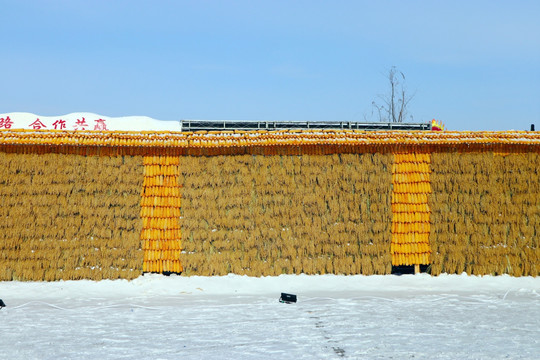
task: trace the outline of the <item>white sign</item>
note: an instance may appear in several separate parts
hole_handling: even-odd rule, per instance
[[[73,113],[61,116],[41,116],[29,113],[13,112],[15,113],[8,113],[0,114],[0,130],[5,129],[53,130],[76,131],[88,130],[97,131],[112,131],[116,130],[125,131],[181,131],[181,121],[162,121],[143,116],[115,117],[108,117],[90,113]]]

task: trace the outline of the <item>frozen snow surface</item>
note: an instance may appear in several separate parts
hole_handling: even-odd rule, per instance
[[[540,278],[525,277],[445,275],[434,277],[423,274],[398,276],[321,276],[287,275],[257,278],[233,275],[221,277],[196,277],[148,275],[129,281],[0,282],[0,297],[8,305],[0,311],[0,359],[294,359],[540,359]],[[296,294],[299,302],[292,304],[277,302],[281,292]]]

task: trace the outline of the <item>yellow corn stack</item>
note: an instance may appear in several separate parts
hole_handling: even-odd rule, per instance
[[[141,205],[141,216],[143,223],[143,228],[141,232],[141,237],[144,253],[143,272],[162,272],[180,273],[183,269],[180,261],[181,247],[181,235],[179,221],[180,214],[181,194],[180,187],[178,183],[179,169],[179,157],[159,156],[145,156],[144,161],[145,169]]]
[[[4,144],[4,148],[11,151],[17,147],[32,145],[62,146],[61,150],[74,154],[116,156],[143,152],[150,160],[160,156],[158,148],[179,149],[187,149],[188,153],[203,155],[229,155],[246,152],[243,148],[247,147],[265,155],[297,155],[309,153],[316,155],[350,152],[352,147],[356,147],[358,152],[377,152],[385,148],[405,145],[410,147],[425,146],[451,146],[470,151],[472,146],[482,151],[493,151],[497,154],[507,155],[512,152],[526,152],[539,144],[540,134],[533,132],[510,131],[506,132],[490,132],[412,131],[408,132],[345,130],[339,129],[315,130],[241,131],[155,132],[148,133],[142,132],[112,131],[103,132],[89,131],[71,132],[60,130],[0,129],[0,145]],[[174,169],[160,167],[172,165],[168,164],[149,163],[149,172],[162,171],[164,176],[174,176]],[[430,165],[422,161],[423,153],[417,158],[411,158],[423,172]],[[51,151],[44,147],[39,147],[35,151]],[[513,145],[511,150],[507,145]]]
[[[392,235],[391,249],[392,264],[396,266],[401,265],[410,265],[429,264],[429,256],[431,252],[429,243],[430,223],[430,211],[428,203],[428,194],[431,193],[430,172],[431,153],[395,153],[394,158],[394,163],[392,167]]]

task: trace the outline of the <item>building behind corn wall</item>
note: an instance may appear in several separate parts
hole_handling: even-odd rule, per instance
[[[286,274],[390,274],[394,265],[426,265],[429,273],[509,274],[515,276],[535,276],[539,275],[540,187],[540,136],[533,132],[463,132],[260,131],[254,132],[140,133],[124,132],[0,130],[0,280],[133,279],[145,272],[220,275],[231,273],[259,276]]]

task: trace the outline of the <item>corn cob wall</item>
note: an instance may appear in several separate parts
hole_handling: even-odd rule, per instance
[[[451,273],[539,275],[540,188],[540,134],[524,132],[492,133],[315,131],[160,133],[29,131],[0,131],[0,279],[41,280],[71,279],[132,278],[144,272],[178,272],[209,275],[232,272],[259,276],[292,273],[389,274],[392,265],[429,263],[432,274]]]
[[[537,276],[540,270],[540,249],[539,245],[540,219],[540,157],[538,153],[515,154],[502,156],[491,153],[433,153],[432,158],[432,169],[431,180],[433,191],[430,201],[432,213],[430,241],[433,251],[432,274],[448,273],[491,274],[508,274],[516,276],[528,275]]]
[[[142,273],[142,254],[139,237],[141,226],[139,215],[140,192],[142,187],[142,157],[91,157],[49,154],[8,154],[0,152],[0,280],[30,280],[34,281],[68,279],[135,278]]]
[[[429,256],[431,252],[429,244],[430,226],[430,210],[427,197],[431,194],[430,175],[431,170],[430,166],[431,158],[431,153],[395,153],[394,158],[394,163],[392,167],[392,237],[391,252],[393,265],[411,265],[430,264]]]
[[[179,157],[165,156],[146,156],[144,160],[144,187],[141,202],[141,217],[143,221],[143,229],[141,233],[141,239],[143,243],[144,255],[143,272],[171,273],[182,273],[182,266],[180,261],[181,245],[181,235],[179,223],[180,215],[180,188],[178,183]]]
[[[385,274],[391,272],[390,240],[391,209],[390,205],[392,156],[377,154],[343,154],[326,156],[237,156],[183,157],[181,169],[182,195],[182,229],[184,250],[183,259],[186,274],[217,275],[232,273],[260,276],[287,273]]]

